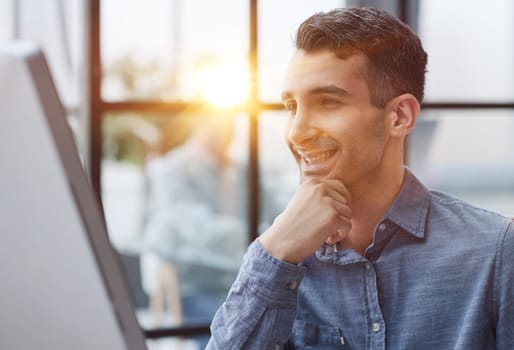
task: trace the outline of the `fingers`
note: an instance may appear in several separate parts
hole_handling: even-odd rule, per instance
[[[350,202],[352,197],[350,192],[340,179],[323,179],[318,181],[325,183],[329,186],[330,189],[332,189],[346,200],[346,204]]]
[[[351,221],[349,218],[343,218],[341,222],[341,224],[340,228],[336,230],[336,232],[332,234],[326,239],[325,243],[330,244],[338,243],[339,242],[344,240],[347,236],[352,226]]]
[[[324,194],[335,200],[344,204],[349,204],[351,201],[351,193],[341,181],[337,179],[322,179],[310,178],[301,185],[307,187],[319,186]]]
[[[350,192],[340,180],[336,179],[313,179],[306,183],[306,186],[313,187],[320,197],[316,197],[319,204],[324,203],[326,209],[330,208],[336,216],[331,218],[329,221],[334,220],[333,224],[335,224],[337,228],[341,227],[344,232],[344,237],[351,226],[351,220],[352,214],[350,204],[351,196]]]
[[[337,201],[334,201],[334,202],[332,205],[338,214],[341,218],[351,218],[352,214],[351,209],[346,203]]]
[[[323,179],[309,178],[302,182],[284,210],[274,221],[271,227],[260,236],[261,245],[273,256],[281,260],[292,263],[297,263],[314,252],[326,241],[340,242],[346,238],[350,230],[352,213],[350,206],[351,194],[342,182],[336,179]]]
[[[345,239],[352,226],[351,220],[352,214],[350,206],[351,194],[341,181],[336,179],[327,179],[323,181],[328,185],[328,192],[334,201],[332,204],[333,207],[339,215],[338,222],[339,228],[324,241],[328,244],[335,244]]]

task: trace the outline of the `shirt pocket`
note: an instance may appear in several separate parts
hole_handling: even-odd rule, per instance
[[[345,340],[342,329],[337,327],[317,324],[300,320],[295,320],[292,331],[292,341],[296,350],[326,350],[339,349],[346,350],[350,349]]]

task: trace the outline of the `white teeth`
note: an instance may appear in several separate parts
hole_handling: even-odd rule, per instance
[[[306,163],[310,165],[321,163],[327,160],[332,157],[335,153],[335,151],[329,151],[321,153],[320,153],[310,157],[304,156],[303,157]]]

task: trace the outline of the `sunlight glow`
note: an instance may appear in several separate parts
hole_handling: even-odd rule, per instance
[[[215,107],[222,108],[230,108],[242,103],[248,98],[249,84],[249,76],[248,69],[241,66],[231,65],[226,63],[224,64],[211,65],[203,67],[200,77],[200,85],[202,97]]]

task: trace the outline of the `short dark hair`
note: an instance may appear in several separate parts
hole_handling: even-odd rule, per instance
[[[364,77],[367,82],[371,97],[371,104],[382,108],[392,98],[405,93],[410,93],[415,96],[420,103],[423,99],[427,56],[417,35],[405,24],[385,11],[370,7],[336,9],[326,12],[317,13],[305,20],[298,29],[296,37],[296,48],[309,52],[324,49],[332,51],[339,57],[344,59],[354,54],[362,53],[368,58],[364,70]]]

